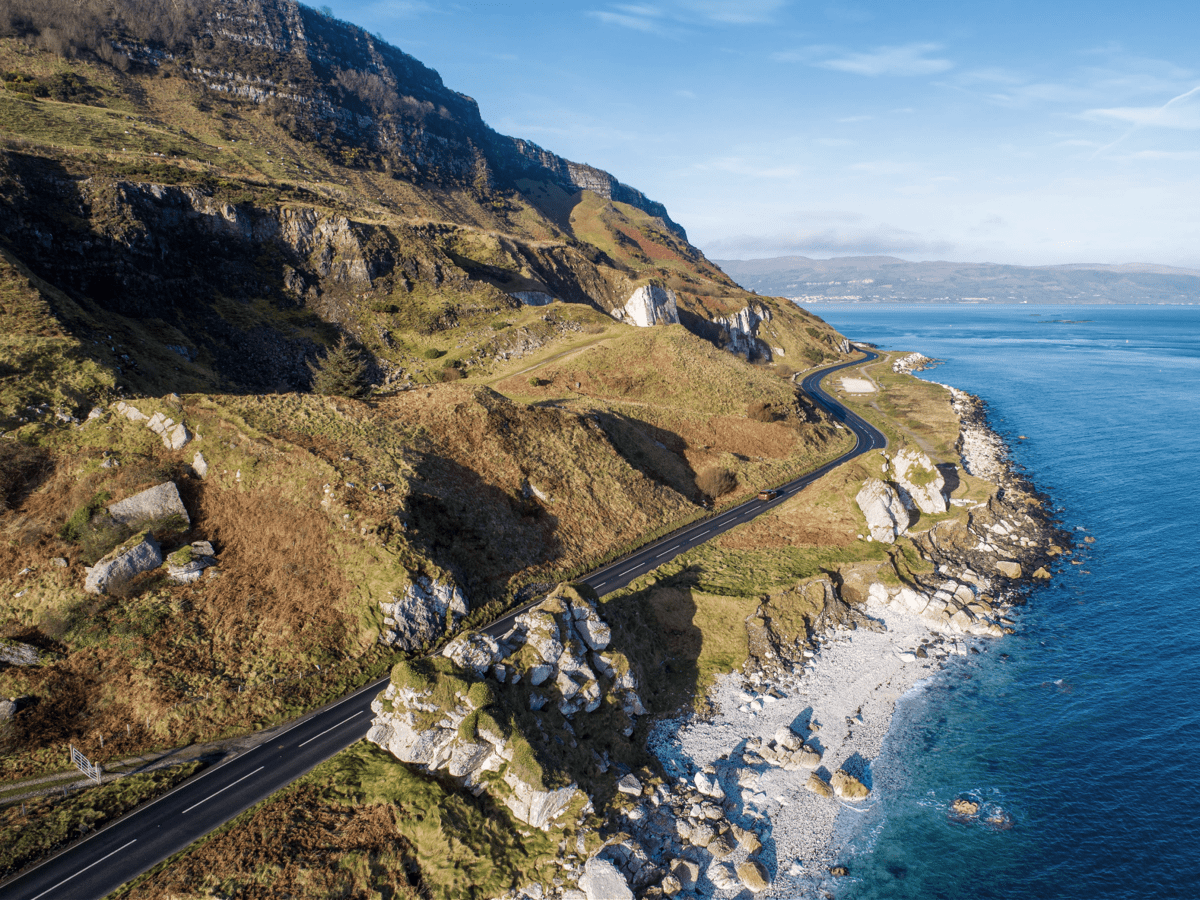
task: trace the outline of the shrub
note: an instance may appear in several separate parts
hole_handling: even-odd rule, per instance
[[[425,359],[433,360],[445,355],[445,351],[435,348],[428,348],[422,354]]]
[[[459,380],[464,377],[463,372],[459,369],[454,367],[444,368],[441,374],[441,380],[444,382],[451,382]]]
[[[78,543],[84,539],[89,524],[94,516],[103,509],[111,498],[111,494],[105,490],[96,494],[85,504],[74,511],[60,529],[59,534],[65,540]]]
[[[706,469],[697,476],[696,483],[697,488],[711,498],[715,499],[737,488],[737,475],[727,468],[714,466]]]
[[[328,396],[360,397],[365,391],[364,379],[367,367],[357,350],[349,344],[347,339],[344,335],[335,347],[328,349],[324,357],[315,364],[309,362],[308,367],[312,375],[312,389],[316,393]]]

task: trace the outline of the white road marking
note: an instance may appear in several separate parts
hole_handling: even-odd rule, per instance
[[[634,567],[627,570],[619,575],[618,577],[623,577],[631,572],[635,571],[639,566],[635,565]]]
[[[337,728],[362,714],[362,711],[360,710],[347,718],[298,745],[298,748],[302,747],[329,732]]]
[[[217,796],[230,788],[252,776],[266,767],[261,765],[259,768],[212,794],[202,800],[183,810],[181,814],[185,814],[216,796]]]
[[[678,550],[682,545],[676,545],[676,546],[667,550],[655,557],[656,559]]]
[[[89,869],[94,867],[110,857],[120,852],[135,843],[136,843],[136,838],[92,863],[50,888],[35,896],[32,900],[37,900],[55,890]]]

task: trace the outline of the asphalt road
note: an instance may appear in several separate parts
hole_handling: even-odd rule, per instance
[[[154,802],[140,808],[33,869],[0,886],[0,900],[84,900],[100,898],[266,798],[365,736],[371,719],[370,702],[387,683],[386,677],[305,717],[268,740],[187,781]],[[866,358],[813,373],[803,380],[803,389],[858,438],[855,447],[839,458],[780,487],[778,496],[772,501],[751,500],[671,534],[581,579],[602,595],[615,591],[674,557],[777,506],[837,466],[869,450],[886,446],[886,437],[845,408],[820,388],[819,381],[833,372],[878,357],[869,351]],[[497,636],[507,632],[519,609],[484,629]]]

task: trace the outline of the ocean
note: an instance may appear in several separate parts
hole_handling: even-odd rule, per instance
[[[843,895],[854,898],[1003,898],[1007,899],[1200,898],[1200,448],[1200,307],[1129,306],[817,305],[811,309],[851,338],[936,357],[944,362],[920,376],[970,391],[989,403],[992,425],[1011,443],[1014,460],[1052,500],[1065,526],[1076,532],[1078,565],[1061,564],[1053,581],[1030,591],[1015,634],[991,643],[985,652],[953,665],[902,698],[882,753],[872,764],[875,802],[865,814],[842,813],[850,837],[841,861],[850,871]],[[1006,811],[1014,824],[1006,830],[952,821],[948,807],[960,795]]]

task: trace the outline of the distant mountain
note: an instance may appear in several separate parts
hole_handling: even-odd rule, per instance
[[[1121,265],[1079,264],[1033,267],[984,263],[910,262],[887,256],[844,257],[824,260],[791,256],[756,260],[713,260],[741,286],[761,294],[791,297],[800,301],[888,302],[1093,303],[1200,303],[1200,271],[1140,263]]]

